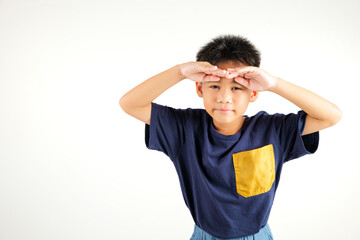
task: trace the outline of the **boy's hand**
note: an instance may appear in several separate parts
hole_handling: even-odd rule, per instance
[[[254,91],[263,91],[270,90],[275,86],[277,82],[277,78],[271,75],[265,71],[259,68],[250,66],[248,67],[239,68],[233,69],[231,68],[227,69],[228,74],[225,76],[228,78],[234,78],[235,81],[244,86]]]
[[[180,64],[180,74],[185,78],[192,80],[196,82],[217,81],[219,81],[221,77],[226,77],[227,72],[226,70],[218,69],[217,66],[211,65],[210,63],[206,62],[187,62],[189,63]]]

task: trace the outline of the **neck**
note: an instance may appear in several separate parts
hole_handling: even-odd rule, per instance
[[[215,122],[213,119],[213,125],[214,123],[215,130],[224,135],[232,135],[236,134],[240,130],[243,125],[245,118],[246,117],[241,117],[238,121],[231,123],[221,123]]]

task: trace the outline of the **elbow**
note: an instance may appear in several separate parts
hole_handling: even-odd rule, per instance
[[[336,124],[342,119],[343,113],[339,108],[337,112],[337,117],[335,123]]]
[[[128,106],[127,108],[128,103],[127,105],[126,95],[125,95],[121,97],[119,101],[119,104],[123,111],[126,112],[127,112]]]
[[[329,120],[329,125],[331,126],[335,125],[341,120],[343,115],[342,111],[338,108],[336,108],[332,115],[332,117],[330,121]]]

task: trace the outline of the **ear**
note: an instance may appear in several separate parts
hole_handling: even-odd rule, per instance
[[[255,102],[257,100],[259,92],[257,91],[252,91],[251,94],[250,98],[250,102]]]
[[[202,83],[200,82],[196,82],[196,91],[199,97],[203,97],[202,87]]]

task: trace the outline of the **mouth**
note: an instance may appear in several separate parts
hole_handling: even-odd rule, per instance
[[[217,109],[215,110],[222,114],[227,114],[232,112],[232,110],[224,109]]]

